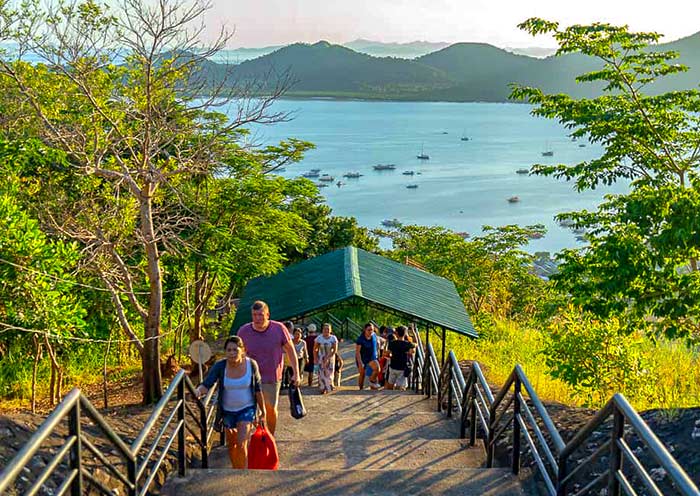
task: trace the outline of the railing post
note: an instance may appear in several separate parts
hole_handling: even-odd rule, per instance
[[[181,422],[178,433],[178,475],[181,477],[185,477],[186,473],[186,424],[185,386],[184,377],[183,375],[177,387],[177,394],[179,402],[177,417],[179,422]]]
[[[557,474],[557,479],[556,496],[565,496],[566,492],[566,484],[563,482],[567,475],[568,470],[567,467],[567,461],[566,457],[560,457],[558,461]]]
[[[470,394],[471,383],[467,382],[462,395],[462,407],[460,423],[460,438],[462,439],[466,438],[466,427],[467,417],[470,411],[469,409],[470,401],[469,392]]]
[[[77,470],[76,476],[71,484],[71,496],[81,496],[83,491],[82,464],[81,458],[82,452],[81,442],[80,409],[80,401],[76,401],[69,414],[69,436],[75,436],[75,442],[71,448],[70,453],[69,464],[71,470]]]
[[[489,407],[489,429],[487,439],[487,468],[492,468],[493,466],[495,446],[495,440],[494,433],[495,429],[496,409],[496,403],[495,403]]]
[[[521,384],[520,377],[516,374],[514,383],[513,414],[513,431],[512,454],[512,470],[513,474],[518,475],[520,466],[520,442],[521,434],[519,418],[520,416],[520,400]]]
[[[452,375],[450,370],[450,377],[447,382],[448,394],[447,416],[448,418],[453,416],[452,415],[453,399],[452,382]]]
[[[618,496],[620,493],[620,484],[616,473],[622,469],[622,457],[620,448],[618,444],[618,440],[622,439],[624,435],[624,416],[617,406],[618,405],[614,405],[614,416],[612,433],[609,471],[608,492],[608,496]]]
[[[127,496],[136,496],[138,493],[137,476],[136,478],[137,468],[136,466],[138,457],[138,453],[132,453],[133,456],[134,457],[126,460],[127,468],[127,477],[132,486],[127,489]]]
[[[443,387],[442,389],[443,377],[444,373],[441,369],[438,374],[437,393],[437,411],[440,412],[442,411]]]
[[[472,406],[470,420],[470,446],[474,446],[476,439],[476,417],[477,413],[476,411],[478,407],[478,402],[476,392],[473,392],[471,395]],[[478,386],[474,383],[471,388],[475,388]]]
[[[422,378],[424,395],[430,398],[432,393],[432,390],[430,376],[430,361],[428,356],[424,357],[423,377]]]
[[[209,440],[208,435],[207,414],[207,410],[203,403],[199,399],[200,403],[199,405],[200,409],[200,422],[201,432],[200,437],[202,441],[201,452],[202,468],[208,468],[208,460]]]

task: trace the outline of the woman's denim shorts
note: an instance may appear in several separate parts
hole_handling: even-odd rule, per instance
[[[256,405],[252,405],[241,410],[232,412],[224,410],[223,413],[223,423],[224,427],[231,429],[237,427],[238,423],[243,422],[252,422],[255,418],[257,406]]]

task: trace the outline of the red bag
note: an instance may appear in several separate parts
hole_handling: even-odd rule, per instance
[[[258,425],[250,440],[248,451],[248,469],[258,469],[277,470],[279,467],[279,458],[275,440],[271,433],[264,427]]]

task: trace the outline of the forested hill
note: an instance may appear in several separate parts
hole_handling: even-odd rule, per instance
[[[288,94],[292,96],[324,96],[414,100],[474,101],[506,101],[510,92],[509,83],[516,83],[539,87],[548,92],[564,92],[576,97],[589,97],[598,94],[600,87],[589,83],[575,84],[575,76],[599,68],[601,63],[588,57],[577,54],[542,59],[514,54],[491,45],[478,43],[458,43],[413,60],[388,57],[375,57],[357,52],[345,47],[324,42],[312,44],[293,44],[254,60],[243,62],[232,70],[236,81],[261,80],[288,71],[295,83]],[[670,43],[658,45],[654,50],[677,50],[681,55],[679,62],[690,66],[690,72],[673,76],[649,88],[654,92],[696,88],[700,82],[700,33]],[[215,64],[208,65],[207,69],[215,71],[223,69]]]
[[[288,71],[295,82],[292,92],[308,92],[322,94],[326,92],[339,93],[386,93],[390,96],[448,86],[450,82],[443,72],[427,65],[404,59],[394,58],[379,58],[356,52],[348,48],[323,42],[311,45],[296,43],[259,58],[241,63],[233,72],[237,80],[261,79]]]

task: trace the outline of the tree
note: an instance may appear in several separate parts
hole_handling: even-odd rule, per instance
[[[419,263],[428,271],[453,281],[471,316],[477,318],[487,316],[499,318],[510,318],[529,315],[542,293],[544,282],[532,273],[532,257],[521,249],[532,235],[542,235],[545,229],[540,225],[521,227],[513,225],[495,228],[484,225],[484,235],[466,241],[460,236],[442,227],[402,226],[388,234],[392,237],[393,248],[389,255],[402,263],[407,257]]]
[[[379,249],[379,239],[366,228],[358,225],[357,220],[353,217],[334,216],[330,207],[325,203],[325,199],[320,195],[317,188],[307,179],[288,182],[288,193],[290,200],[287,204],[285,209],[302,217],[310,226],[309,235],[306,245],[302,246],[290,245],[287,251],[288,259],[293,262],[315,257],[334,250],[348,246],[354,246],[368,251],[375,252]]]
[[[291,249],[302,249],[306,246],[309,226],[302,217],[286,208],[286,203],[294,201],[292,181],[266,173],[277,167],[269,165],[299,161],[302,152],[310,147],[309,143],[294,140],[266,149],[261,153],[239,150],[234,154],[223,158],[220,177],[205,177],[189,183],[182,188],[182,197],[190,210],[201,220],[186,238],[187,247],[186,266],[194,282],[192,290],[192,309],[193,323],[189,339],[202,339],[203,317],[214,297],[238,294],[248,280],[254,277],[273,274],[281,269],[285,261],[285,253]]]
[[[199,46],[203,25],[197,23],[210,6],[202,2],[124,0],[112,11],[89,0],[76,3],[54,2],[44,9],[37,1],[24,3],[15,11],[7,2],[0,3],[0,41],[12,43],[15,51],[0,58],[0,84],[3,88],[1,105],[14,119],[1,122],[7,137],[38,136],[47,147],[64,151],[73,176],[66,180],[78,182],[82,193],[75,202],[75,193],[64,189],[59,197],[52,197],[51,209],[45,208],[41,218],[53,233],[79,241],[83,258],[81,267],[95,275],[110,292],[121,327],[128,338],[134,341],[142,357],[144,403],[156,401],[162,394],[159,347],[163,292],[162,256],[166,253],[184,248],[182,235],[199,221],[184,207],[178,192],[181,185],[194,178],[214,174],[223,156],[236,152],[241,127],[253,122],[270,123],[286,118],[269,107],[289,84],[284,78],[264,94],[253,97],[255,83],[242,87],[228,85],[225,77],[207,78],[207,58],[224,46],[229,35],[224,32],[206,48]],[[29,55],[38,56],[43,63],[31,64],[23,61]],[[229,104],[230,119],[215,110]]]
[[[559,217],[572,220],[575,227],[585,229],[589,246],[575,250],[565,250],[561,255],[560,274],[552,279],[560,289],[570,294],[577,305],[601,318],[619,316],[630,326],[650,320],[669,335],[700,336],[700,277],[697,260],[700,253],[700,217],[698,189],[698,171],[700,161],[700,93],[695,89],[656,95],[648,94],[659,79],[688,69],[672,62],[679,54],[660,51],[652,46],[661,38],[658,33],[632,33],[626,28],[607,24],[577,25],[562,29],[556,23],[534,18],[520,24],[521,28],[533,34],[551,33],[559,44],[558,55],[577,52],[600,59],[605,64],[601,70],[579,76],[578,83],[604,82],[602,94],[596,98],[576,100],[566,95],[548,95],[536,88],[514,87],[512,96],[535,104],[533,114],[558,120],[572,131],[572,136],[601,144],[605,150],[599,158],[573,165],[535,166],[533,172],[573,181],[577,190],[591,189],[622,180],[630,182],[629,194],[607,197],[597,210],[570,213]]]
[[[4,180],[0,186],[0,335],[7,345],[32,350],[34,357],[31,406],[33,412],[36,404],[36,390],[37,368],[44,349],[51,360],[51,377],[49,387],[49,394],[51,405],[59,400],[63,373],[61,362],[62,351],[70,347],[70,338],[77,336],[86,337],[84,332],[86,312],[76,287],[76,281],[72,272],[80,259],[77,243],[50,239],[41,231],[38,221],[30,216],[23,208],[19,190],[29,186],[22,178],[11,161],[12,153],[8,153],[8,144],[0,142],[0,171]],[[25,149],[24,159],[45,161],[51,157]]]

